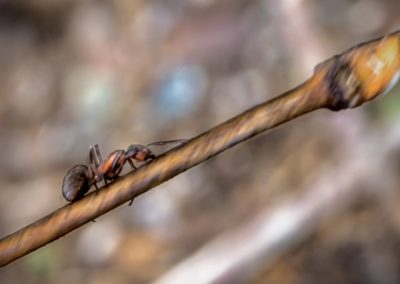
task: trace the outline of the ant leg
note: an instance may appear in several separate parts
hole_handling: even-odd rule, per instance
[[[88,172],[87,177],[88,178],[90,187],[93,185],[95,186],[96,190],[96,195],[99,189],[97,183],[96,177],[98,174],[97,169],[94,164],[96,162],[93,160],[92,151],[92,146],[90,149],[90,156],[91,164],[90,164]]]
[[[130,165],[132,170],[136,170],[136,167],[133,162],[131,158],[128,158],[127,160]]]
[[[94,166],[94,167],[96,166],[96,162],[95,157],[93,146],[90,146],[89,150],[89,154],[90,164]]]
[[[92,170],[97,169],[100,163],[98,155],[99,147],[98,149],[98,144],[97,144],[93,146],[90,146],[90,150],[89,154],[90,158],[90,163],[92,167]]]
[[[132,170],[136,170],[136,168],[131,158],[127,158],[128,161],[131,166]],[[129,206],[131,206],[133,202],[134,198],[133,197],[128,205]],[[143,145],[138,145],[141,146]]]
[[[106,185],[108,184],[107,183],[102,172],[99,171],[99,167],[103,164],[103,158],[100,151],[98,143],[93,146],[90,146],[90,161],[91,165],[90,165],[92,173],[93,179],[93,181],[96,186],[96,190],[98,190],[97,183],[98,182],[102,181],[104,178],[105,184]]]
[[[98,144],[93,145],[95,146],[90,146],[90,162],[93,168],[94,169],[98,169],[98,168],[103,162],[103,157],[102,157],[100,149]]]
[[[126,152],[123,150],[118,150],[111,152],[107,159],[106,162],[112,161],[112,163],[111,168],[107,171],[110,173],[114,176],[114,175],[118,177],[122,170],[125,164],[128,157],[126,157]]]
[[[97,195],[99,191],[99,188],[96,181],[95,180],[94,185],[96,190],[95,191],[96,196]]]
[[[98,165],[102,163],[103,163],[103,158],[98,144],[95,144],[95,149],[98,162]]]

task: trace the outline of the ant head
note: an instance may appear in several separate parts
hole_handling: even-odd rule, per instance
[[[136,153],[135,157],[137,160],[144,161],[155,158],[155,156],[150,149],[146,147],[147,148],[144,148],[140,151]]]
[[[149,159],[153,159],[156,157],[155,156],[149,148],[145,146],[141,145],[133,144],[134,145],[130,145],[126,151],[126,154],[125,154],[127,158],[132,158],[139,161],[145,161]]]
[[[126,156],[128,157],[132,157],[135,153],[139,151],[138,146],[139,145],[133,144],[131,146],[130,144],[126,151]]]

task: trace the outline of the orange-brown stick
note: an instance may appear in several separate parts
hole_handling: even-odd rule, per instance
[[[192,139],[187,143],[176,148],[155,159],[96,193],[89,194],[80,200],[65,206],[32,224],[0,240],[0,266],[3,266],[51,242],[120,205],[145,192],[153,187],[249,138],[299,116],[320,108],[326,108],[337,110],[357,106],[373,98],[390,87],[398,76],[399,65],[399,31],[390,35],[357,46],[318,65],[312,77],[301,85],[294,89],[271,100],[250,109],[220,125]]]

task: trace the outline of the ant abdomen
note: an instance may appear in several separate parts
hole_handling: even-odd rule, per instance
[[[89,168],[84,165],[77,165],[68,170],[63,180],[62,189],[62,193],[65,199],[70,202],[75,201],[83,197],[89,190],[91,186],[89,177]]]

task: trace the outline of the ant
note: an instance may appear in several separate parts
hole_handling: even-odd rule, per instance
[[[76,165],[68,170],[63,180],[62,188],[62,192],[65,199],[70,202],[73,202],[83,197],[94,184],[97,191],[98,189],[97,183],[103,181],[107,185],[107,181],[115,181],[119,176],[126,162],[130,164],[133,171],[137,168],[132,161],[146,162],[155,159],[156,157],[150,149],[149,147],[155,145],[160,146],[172,143],[184,144],[188,141],[184,139],[180,139],[174,140],[156,142],[146,145],[132,144],[125,150],[116,150],[110,153],[107,159],[103,160],[98,144],[90,147],[89,155],[90,157],[90,167],[80,164]],[[133,198],[129,204],[130,206],[133,202]]]

